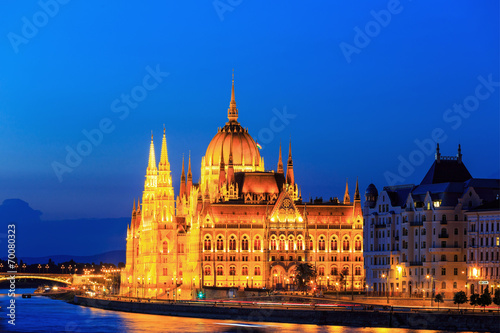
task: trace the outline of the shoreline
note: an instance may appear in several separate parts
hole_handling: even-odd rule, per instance
[[[145,302],[104,299],[81,296],[75,296],[72,303],[78,305],[116,311],[183,317],[187,317],[254,322],[269,322],[359,327],[374,327],[463,331],[500,332],[500,317],[497,313],[492,314],[478,313],[473,314],[412,312],[408,311],[385,311],[336,308],[335,310],[317,308],[290,308],[262,305],[258,306],[253,305],[231,304],[218,305],[214,303],[203,304],[187,303]]]

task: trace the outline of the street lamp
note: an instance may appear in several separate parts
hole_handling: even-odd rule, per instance
[[[389,304],[389,290],[388,275],[384,274],[382,274],[382,278],[385,278],[386,280],[386,290],[387,300],[387,304]]]
[[[63,265],[62,264],[61,269],[62,273],[64,273],[65,266]]]
[[[24,262],[22,267],[24,272],[25,272],[26,268],[26,264]]]
[[[434,293],[434,276],[427,275],[426,278],[426,279],[430,279],[431,287],[430,285],[431,291],[431,308],[433,307]]]
[[[4,269],[3,268],[3,263],[0,263],[0,270]]]
[[[47,264],[45,265],[46,273],[48,273],[49,265]]]
[[[39,273],[40,275],[40,271],[42,267],[41,264],[38,264]]]

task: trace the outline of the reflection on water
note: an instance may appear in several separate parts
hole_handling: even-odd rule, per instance
[[[2,315],[0,330],[18,332],[378,332],[382,333],[391,332],[420,332],[413,330],[378,328],[355,328],[335,326],[324,326],[274,323],[248,323],[236,321],[231,321],[163,316],[109,311],[72,305],[61,301],[57,301],[42,297],[27,299],[16,297],[16,326],[10,325],[4,320],[9,299],[6,295],[0,295],[0,303]],[[33,290],[20,290],[16,291],[22,293],[33,292]],[[5,294],[6,290],[0,290],[0,293]],[[431,331],[419,331],[423,332],[433,332]]]

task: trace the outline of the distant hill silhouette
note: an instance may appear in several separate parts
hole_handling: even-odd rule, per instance
[[[73,260],[78,263],[92,263],[99,264],[100,262],[107,263],[111,263],[117,265],[121,262],[125,264],[126,254],[126,250],[118,250],[116,251],[111,251],[99,254],[87,256],[61,255],[55,255],[39,257],[24,257],[20,258],[28,265],[32,264],[47,263],[51,258],[53,262],[58,263],[69,262],[67,261]]]
[[[32,209],[27,202],[20,199],[6,199],[0,206],[0,247],[6,250],[0,252],[0,258],[6,258],[7,224],[16,224],[16,253],[18,258],[31,257],[40,257],[70,254],[77,256],[87,256],[114,251],[125,250],[126,244],[126,227],[131,218],[91,218],[81,219],[46,221],[40,219],[42,212]]]

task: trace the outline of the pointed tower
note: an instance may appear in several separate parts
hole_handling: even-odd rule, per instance
[[[435,158],[435,159],[439,164],[441,156],[440,152],[439,143],[437,143]]]
[[[153,140],[153,134],[151,134],[151,138],[150,149],[148,164],[146,175],[145,186],[145,190],[158,187],[157,186],[157,169],[155,156],[155,152]]]
[[[350,203],[350,199],[348,187],[348,182],[346,179],[346,187],[344,197],[343,203],[345,204],[349,204]]]
[[[286,178],[287,184],[291,185],[293,187],[295,183],[294,180],[293,164],[292,155],[291,141],[290,139],[289,148],[289,152],[287,164],[287,169]]]
[[[280,141],[279,152],[279,158],[277,168],[277,173],[284,173],[282,158],[281,142]]]
[[[183,199],[186,193],[186,180],[184,162],[184,157],[183,155],[182,164],[182,170],[180,184],[180,191],[179,196]]]
[[[359,190],[358,179],[357,177],[356,184],[355,193],[354,200],[356,201],[360,201],[360,195]]]
[[[186,193],[188,198],[189,198],[191,191],[193,183],[192,180],[191,161],[190,151],[189,150],[188,168],[187,178],[186,187]]]
[[[165,222],[173,220],[174,209],[175,205],[174,198],[174,192],[171,173],[170,164],[168,159],[168,155],[165,128],[164,126],[163,132],[162,145],[159,165],[158,176],[158,189],[156,195],[158,200],[156,203],[156,207],[162,207],[158,213],[157,222],[160,221]]]
[[[222,147],[221,159],[220,161],[219,180],[219,190],[221,190],[223,186],[226,182],[225,166],[224,155],[224,151]]]
[[[229,122],[237,122],[238,116],[238,110],[236,106],[235,98],[234,85],[234,70],[233,68],[232,79],[232,88],[230,105],[228,109],[228,118]]]
[[[231,138],[229,155],[228,166],[227,179],[227,183],[228,185],[233,183],[235,179],[234,178],[233,156],[232,153],[232,138]]]
[[[458,147],[458,151],[457,158],[458,163],[462,163],[462,157],[461,146],[459,143]]]

